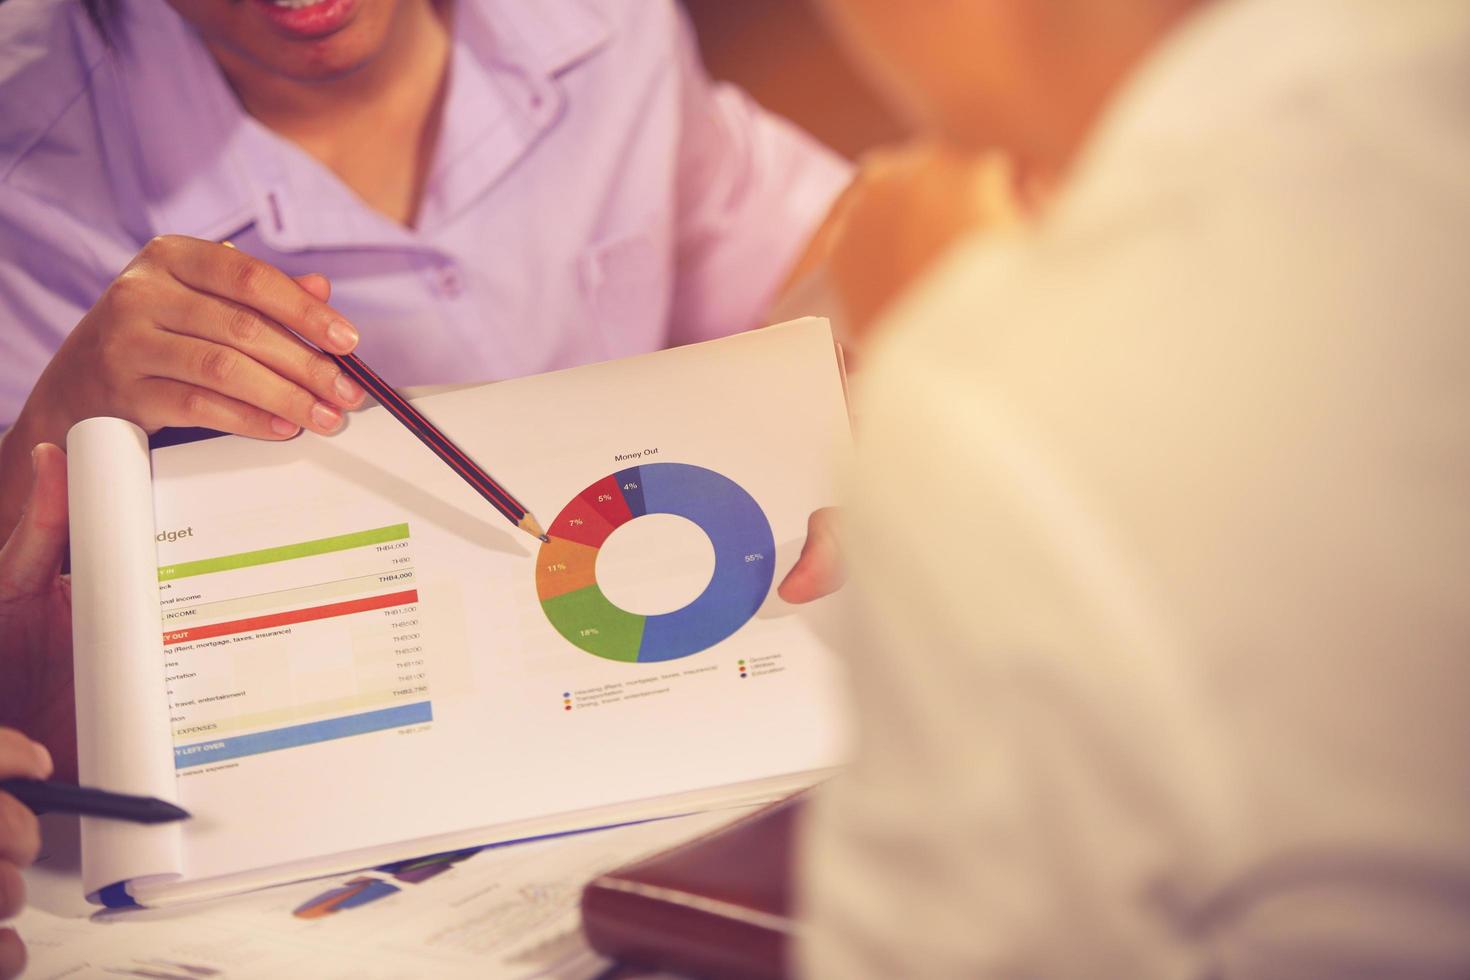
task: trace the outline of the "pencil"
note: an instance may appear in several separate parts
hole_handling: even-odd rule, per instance
[[[325,352],[351,377],[378,400],[383,407],[515,526],[544,542],[549,540],[543,529],[531,513],[462,451],[452,440],[425,418],[393,388],[384,381],[355,354],[338,355]]]
[[[9,794],[35,813],[62,812],[147,824],[166,823],[190,818],[190,814],[177,806],[156,798],[123,794],[88,787],[26,779],[0,779],[0,792]]]
[[[440,430],[420,414],[414,407],[355,354],[339,355],[324,351],[340,368],[377,399],[386,410],[517,528],[546,543],[549,539],[535,517]],[[235,250],[235,245],[229,240],[220,243]]]

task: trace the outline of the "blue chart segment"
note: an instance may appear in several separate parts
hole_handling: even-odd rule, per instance
[[[740,485],[713,470],[683,463],[654,463],[622,470],[592,484],[566,505],[548,529],[550,540],[540,548],[536,577],[538,594],[550,622],[568,640],[585,651],[611,660],[650,662],[678,659],[710,648],[739,630],[763,604],[773,580],[774,539],[770,524],[756,501]],[[596,583],[597,550],[616,527],[650,514],[672,514],[691,521],[708,535],[715,554],[715,571],[703,592],[686,606],[665,614],[642,616],[612,605]]]

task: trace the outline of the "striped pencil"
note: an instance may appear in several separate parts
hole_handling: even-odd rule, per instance
[[[378,400],[383,407],[515,526],[544,542],[550,540],[533,515],[461,450],[452,440],[414,409],[412,405],[355,354],[339,355],[324,351],[351,377]],[[219,243],[228,248],[237,249],[232,241],[226,240]]]
[[[389,385],[355,354],[339,355],[328,353],[346,373],[377,399],[382,406],[514,525],[544,542],[550,540],[533,515],[461,450],[455,443],[417,411],[410,402]]]

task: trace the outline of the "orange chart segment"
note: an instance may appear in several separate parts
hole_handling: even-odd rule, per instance
[[[549,541],[539,548],[536,581],[539,600],[544,601],[595,584],[597,549],[577,542],[551,536]]]
[[[556,517],[547,529],[548,535],[580,543],[594,549],[598,548],[613,530],[613,526],[583,497],[579,496],[570,501]]]

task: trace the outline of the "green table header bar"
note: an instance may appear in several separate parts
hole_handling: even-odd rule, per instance
[[[289,560],[409,538],[409,524],[403,523],[374,529],[242,553],[160,567],[157,580],[164,581]]]

